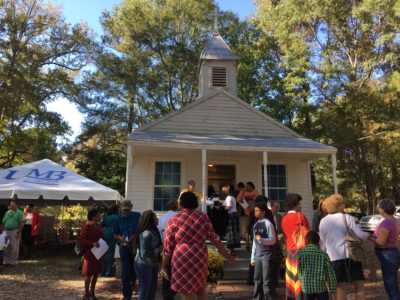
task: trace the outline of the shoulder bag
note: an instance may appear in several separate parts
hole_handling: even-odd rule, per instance
[[[354,261],[362,261],[365,256],[362,247],[363,241],[364,240],[357,236],[353,229],[349,228],[346,216],[346,214],[343,214],[343,217],[346,228],[346,233],[344,239],[346,243],[345,242],[345,247],[347,247],[349,255],[349,258],[353,260]]]

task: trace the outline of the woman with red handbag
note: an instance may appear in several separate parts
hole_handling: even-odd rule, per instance
[[[302,294],[301,283],[298,276],[298,271],[297,267],[298,263],[298,256],[299,250],[305,247],[305,237],[309,230],[310,229],[308,221],[304,214],[301,213],[301,203],[302,197],[297,194],[288,194],[286,197],[285,202],[288,211],[282,220],[282,230],[286,240],[286,299],[302,300]]]

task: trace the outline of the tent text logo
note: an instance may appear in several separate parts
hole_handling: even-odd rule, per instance
[[[39,169],[31,169],[26,171],[16,170],[9,170],[7,175],[3,178],[6,180],[21,180],[26,182],[35,183],[56,183],[61,180],[65,178],[66,171],[46,171],[42,173],[40,173]]]

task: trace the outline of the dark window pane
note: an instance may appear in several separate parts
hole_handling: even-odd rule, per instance
[[[162,198],[169,198],[170,196],[170,188],[166,187],[162,187],[161,189],[162,193]]]
[[[155,198],[154,201],[154,210],[157,211],[161,211],[162,209],[162,199],[159,198]]]
[[[164,184],[163,175],[161,174],[155,174],[155,185],[162,185]]]
[[[271,165],[270,168],[270,176],[274,176],[277,175],[277,165]]]
[[[172,199],[170,200],[177,200],[179,196],[180,192],[180,188],[176,187],[174,188],[172,188]]]
[[[164,181],[163,185],[172,185],[172,175],[170,174],[164,174]]]
[[[281,176],[286,176],[286,170],[285,165],[278,165],[278,175]]]
[[[279,199],[277,200],[284,201],[286,197],[286,190],[284,189],[280,189],[279,192]]]
[[[180,189],[180,183],[181,177],[180,173],[181,167],[181,162],[156,162],[155,171],[155,185],[158,185],[154,189],[154,210],[159,211],[165,211],[167,202],[171,200],[175,200],[179,197]]]
[[[278,187],[278,180],[276,176],[271,176],[271,182],[270,187]]]
[[[180,185],[180,174],[173,174],[172,176],[171,174],[172,184],[173,185]]]
[[[156,162],[155,171],[155,173],[161,173],[165,172],[163,170],[163,162]]]
[[[269,189],[270,200],[278,200],[278,194],[276,189]]]
[[[161,188],[159,187],[155,187],[154,190],[154,198],[160,198],[162,197]]]
[[[175,163],[171,163],[173,164],[172,169],[173,173],[180,173],[181,171],[181,163],[179,162],[173,162]]]
[[[268,187],[271,187],[272,185],[272,181],[271,176],[268,176]],[[263,182],[264,184],[264,181]]]
[[[170,162],[165,162],[164,165],[164,173],[172,173],[172,163]]]
[[[279,177],[279,187],[286,187],[286,178],[284,177]]]

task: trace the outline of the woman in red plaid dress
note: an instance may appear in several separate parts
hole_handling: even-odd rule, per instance
[[[196,210],[198,203],[196,196],[190,192],[185,192],[180,197],[179,204],[182,211],[170,219],[166,232],[166,236],[164,244],[164,253],[161,271],[161,275],[166,277],[166,267],[172,254],[172,266],[171,289],[181,294],[183,300],[192,299],[207,299],[206,285],[208,270],[208,253],[206,244],[206,240],[210,240],[218,249],[223,256],[227,259],[229,263],[233,263],[234,258],[230,256],[228,252],[219,239],[218,235],[215,232],[207,215],[200,211]]]

